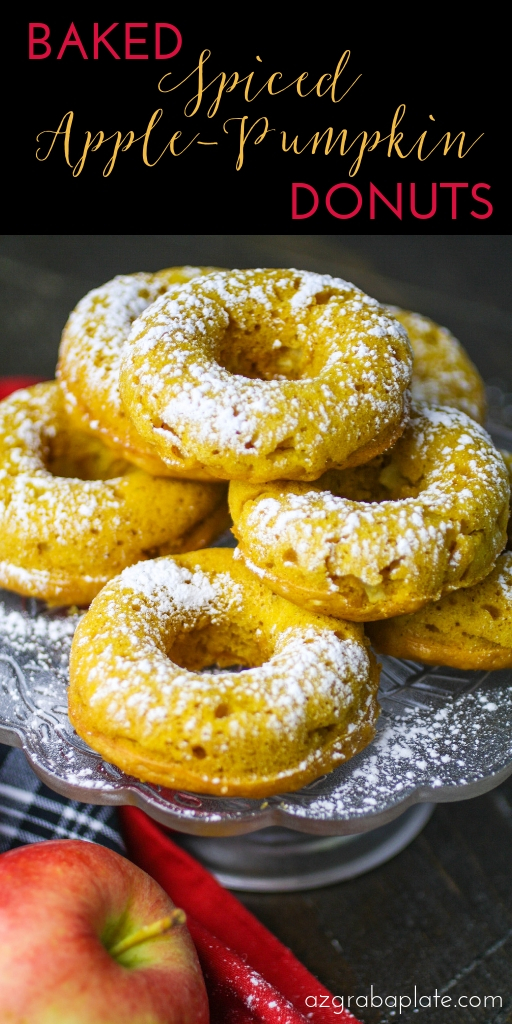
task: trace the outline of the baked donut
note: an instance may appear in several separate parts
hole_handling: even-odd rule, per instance
[[[465,669],[483,669],[492,670],[512,667],[512,551],[502,553],[490,574],[474,586],[445,595],[440,601],[429,604],[415,613],[368,624],[368,632],[377,651],[397,657]]]
[[[56,604],[88,604],[105,583],[129,564],[161,554],[188,550],[207,544],[227,526],[228,520],[225,485],[153,477],[121,459],[94,436],[76,430],[65,411],[61,390],[55,380],[16,392],[0,404],[0,586]]]
[[[315,479],[330,466],[358,465],[389,446],[402,433],[407,417],[412,358],[405,329],[376,302],[351,284],[329,276],[294,270],[241,270],[220,273],[192,281],[172,297],[164,296],[144,311],[134,323],[122,362],[120,389],[125,408],[142,437],[157,450],[162,461],[181,460],[184,474],[207,469],[218,478],[263,481],[278,479]]]
[[[306,612],[268,590],[224,549],[212,549],[172,558],[160,559],[130,567],[102,590],[77,628],[70,656],[69,718],[80,736],[106,759],[139,779],[170,787],[217,794],[256,797],[297,789],[354,755],[373,739],[377,714],[378,669],[361,626]],[[222,670],[235,664],[244,668],[239,673]]]
[[[512,453],[502,449],[500,451],[506,465],[509,477],[510,484],[512,490]],[[512,550],[512,494],[511,496],[511,507],[507,530],[508,536],[508,542],[507,547]]]
[[[407,330],[414,357],[411,390],[413,399],[431,404],[448,405],[466,413],[482,425],[486,417],[485,385],[479,373],[461,344],[447,328],[442,327],[425,316],[389,305],[387,310],[398,319]]]
[[[59,352],[57,375],[64,393],[68,412],[77,418],[77,424],[99,436],[107,446],[122,453],[123,457],[154,475],[183,476],[181,464],[169,459],[164,464],[150,444],[139,436],[125,413],[119,396],[118,379],[121,356],[133,320],[162,294],[173,293],[192,278],[211,272],[215,268],[184,266],[170,268],[154,273],[140,273],[119,276],[88,293],[78,304],[65,325]],[[211,479],[211,473],[199,471],[191,477],[198,479]]]
[[[507,471],[502,458],[484,429],[463,413],[450,407],[413,406],[410,424],[393,449],[356,469],[328,472],[314,486],[283,481],[265,486],[237,482],[230,484],[229,499],[235,533],[241,543],[238,552],[245,564],[276,592],[309,609],[353,620],[368,621],[413,611],[446,592],[474,584],[488,574],[505,544],[510,490]]]

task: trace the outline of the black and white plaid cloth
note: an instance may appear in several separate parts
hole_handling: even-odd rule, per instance
[[[0,852],[19,846],[48,839],[77,838],[98,843],[123,854],[125,850],[119,828],[116,809],[108,806],[86,804],[70,800],[54,792],[38,779],[28,763],[22,750],[0,744]]]

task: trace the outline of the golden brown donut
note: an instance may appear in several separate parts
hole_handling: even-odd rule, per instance
[[[373,299],[342,279],[296,270],[237,270],[195,279],[171,297],[164,295],[135,320],[123,357],[120,379],[121,398],[138,431],[169,465],[180,459],[184,474],[207,470],[218,478],[263,481],[278,479],[315,479],[332,466],[359,465],[387,447],[400,435],[407,419],[412,358],[405,329]]]
[[[77,628],[71,651],[69,705],[72,724],[83,739],[108,760],[139,779],[170,787],[217,794],[257,797],[299,788],[354,755],[373,739],[377,714],[378,670],[361,626],[306,612],[268,590],[224,549],[212,549],[133,565],[102,590]],[[238,673],[221,670],[235,664],[244,668]],[[215,673],[201,670],[218,665]]]
[[[512,488],[512,453],[502,449],[500,451],[508,471],[511,488]],[[507,547],[512,550],[512,494],[511,497],[511,514],[509,518],[507,530],[508,536],[508,542]]]
[[[442,327],[425,316],[390,305],[387,309],[400,321],[407,330],[414,357],[411,390],[413,399],[431,404],[447,405],[462,410],[482,425],[485,421],[486,410],[485,385],[479,373],[461,344],[447,328]]]
[[[121,453],[123,457],[154,475],[179,477],[188,476],[193,479],[212,479],[212,475],[205,470],[183,474],[181,464],[172,459],[162,462],[151,443],[142,439],[126,415],[119,396],[118,380],[121,357],[133,320],[162,294],[173,294],[185,283],[196,277],[214,271],[211,267],[179,266],[152,273],[141,273],[119,276],[90,292],[82,299],[70,315],[63,332],[59,353],[57,375],[64,393],[68,412],[77,418],[77,427],[86,428],[101,438],[107,446]]]
[[[367,630],[377,651],[397,657],[470,670],[481,669],[493,670],[512,667],[512,552],[508,551],[499,557],[494,568],[486,578],[472,587],[445,595],[440,601],[429,604],[416,613],[367,624]]]
[[[245,564],[276,592],[310,609],[352,620],[369,621],[416,610],[446,592],[475,583],[487,575],[505,545],[510,493],[508,474],[502,458],[483,428],[463,413],[449,407],[413,406],[410,425],[393,448],[364,466],[339,472],[331,470],[314,485],[284,481],[263,485],[231,482],[229,498],[235,533],[240,542],[238,551]]]
[[[75,428],[65,410],[61,391],[55,380],[16,392],[0,403],[0,586],[56,604],[88,604],[106,582],[128,565],[161,554],[190,550],[210,542],[229,524],[224,485],[153,477],[121,459],[98,439]]]

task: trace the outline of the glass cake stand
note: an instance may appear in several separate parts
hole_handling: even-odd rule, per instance
[[[321,886],[361,874],[397,854],[420,832],[438,802],[458,801],[480,795],[500,784],[512,773],[512,670],[469,672],[383,657],[379,699],[382,708],[375,740],[350,761],[297,792],[261,799],[218,797],[167,789],[138,781],[102,759],[75,734],[67,716],[67,671],[71,641],[79,616],[48,609],[40,602],[0,591],[0,741],[23,748],[36,774],[51,788],[70,798],[91,803],[135,805],[177,833],[175,839],[212,870],[224,886],[248,890],[283,891]],[[496,444],[512,449],[512,434],[494,407],[491,429]]]
[[[351,877],[388,859],[410,842],[428,820],[434,803],[470,798],[490,790],[512,773],[512,669],[495,672],[465,672],[444,668],[432,668],[384,657],[380,691],[381,714],[375,741],[350,761],[297,792],[257,800],[210,796],[166,789],[138,781],[102,759],[74,733],[67,715],[67,668],[71,639],[79,617],[45,609],[40,603],[2,591],[0,595],[0,741],[23,748],[36,774],[50,787],[73,799],[92,803],[136,805],[163,824],[183,834],[181,843],[212,869],[224,885],[259,890],[307,888]]]

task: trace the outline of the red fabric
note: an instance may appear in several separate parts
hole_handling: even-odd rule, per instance
[[[120,809],[123,832],[129,857],[160,883],[176,904],[186,911],[189,928],[197,948],[210,999],[211,1024],[312,1024],[359,1024],[353,1016],[332,1002],[332,994],[318,982],[284,945],[271,933],[227,890],[223,889],[208,871],[169,838],[162,828],[136,808],[124,807]]]
[[[0,400],[6,397],[11,393],[19,389],[30,386],[39,382],[41,378],[33,376],[14,376],[10,377],[0,377]]]

